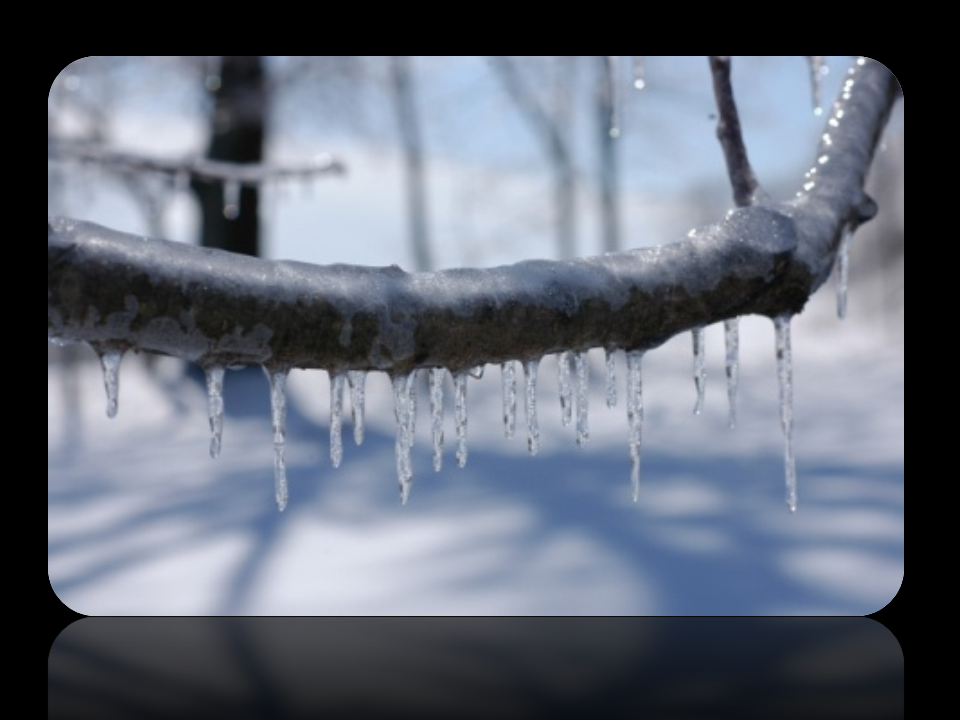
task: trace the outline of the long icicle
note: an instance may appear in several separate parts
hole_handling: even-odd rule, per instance
[[[693,413],[699,416],[702,412],[704,403],[706,376],[705,369],[705,327],[698,327],[692,330],[694,373],[694,378],[697,394],[697,398]]]
[[[443,383],[446,372],[445,368],[431,368],[429,372],[431,421],[431,427],[433,454],[433,470],[438,473],[442,467],[442,458],[444,438],[443,429]]]
[[[797,481],[793,445],[793,396],[792,355],[790,331],[791,315],[780,315],[774,319],[776,338],[776,352],[778,371],[781,422],[785,444],[784,452],[785,474],[785,501],[791,512],[795,512],[797,504]]]
[[[585,445],[589,439],[588,410],[589,386],[589,367],[587,351],[576,352],[575,361],[577,384],[577,412],[576,441],[579,446]]]
[[[341,465],[343,451],[342,442],[342,421],[343,401],[346,378],[343,373],[336,373],[330,376],[331,393],[330,406],[330,456],[332,467],[337,468]]]
[[[275,496],[278,509],[281,513],[286,508],[288,500],[288,490],[284,456],[286,429],[286,403],[285,388],[288,372],[284,370],[271,371],[264,366],[264,371],[270,384],[271,396],[271,407],[274,453]]]
[[[506,438],[510,439],[514,437],[516,425],[516,397],[517,393],[516,382],[516,365],[515,361],[507,361],[501,364],[501,371],[503,406],[504,432]]]
[[[725,366],[727,382],[729,413],[728,418],[728,427],[732,429],[736,426],[737,414],[736,406],[738,390],[739,370],[739,317],[724,320],[725,344]]]
[[[410,391],[413,383],[412,378],[415,372],[408,375],[396,375],[392,377],[392,382],[394,394],[397,429],[395,447],[395,455],[397,470],[397,475],[400,489],[401,503],[405,505],[408,501],[412,480],[411,448],[413,443],[411,428],[411,421],[412,409],[410,399]]]
[[[631,481],[633,502],[637,502],[639,498],[639,470],[641,449],[643,416],[644,412],[642,393],[642,367],[643,351],[633,350],[626,353],[628,373],[627,378],[627,412],[629,432],[629,444],[631,460]]]
[[[453,374],[455,396],[454,394],[455,425],[457,440],[456,457],[460,468],[465,467],[467,459],[467,381],[470,373],[464,371],[460,371]]]
[[[539,431],[537,418],[536,397],[536,385],[539,360],[529,360],[524,363],[525,377],[525,404],[528,434],[528,450],[531,455],[537,455],[539,443]]]
[[[214,365],[204,369],[208,396],[208,407],[209,423],[211,431],[210,452],[211,459],[219,457],[221,449],[224,414],[223,385],[225,369],[222,365]]]

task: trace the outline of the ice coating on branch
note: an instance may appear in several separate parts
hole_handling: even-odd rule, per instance
[[[606,386],[605,390],[607,407],[611,408],[615,407],[617,402],[615,361],[613,349],[607,348],[605,352]]]
[[[342,421],[343,401],[346,378],[343,373],[336,373],[330,376],[331,391],[330,406],[330,453],[331,463],[334,468],[338,468],[342,460]]]
[[[524,363],[525,379],[525,402],[528,436],[528,450],[531,455],[537,454],[539,443],[539,431],[537,419],[536,396],[536,385],[539,360],[529,360]]]
[[[225,367],[218,365],[214,365],[204,369],[208,398],[208,407],[209,423],[211,431],[210,456],[215,459],[220,455],[223,424],[224,420],[223,384],[225,372]]]
[[[727,382],[729,414],[728,419],[728,426],[733,429],[736,424],[736,406],[738,387],[739,363],[739,318],[732,318],[724,321],[725,345],[726,352],[725,359],[725,366]]]
[[[697,394],[697,398],[693,414],[700,415],[703,409],[704,403],[706,377],[705,368],[705,328],[699,327],[692,331],[694,374],[694,378]]]
[[[413,422],[414,408],[410,398],[416,375],[416,370],[406,375],[393,375],[392,380],[394,394],[397,429],[395,449],[396,464],[402,504],[406,504],[412,483],[411,449],[413,444]]]
[[[572,390],[570,376],[570,368],[571,352],[562,352],[557,356],[558,368],[558,380],[560,401],[562,413],[562,421],[565,426],[570,424],[572,420]]]
[[[106,413],[109,418],[114,418],[118,410],[118,394],[119,368],[123,355],[123,351],[109,349],[98,353],[102,369],[105,389],[107,398],[107,404]]]
[[[577,386],[577,412],[576,441],[579,446],[585,445],[589,438],[588,414],[589,372],[589,365],[586,351],[576,352],[575,359]]]
[[[270,384],[271,396],[271,408],[274,454],[275,496],[278,510],[282,512],[286,507],[288,499],[288,490],[284,459],[286,427],[286,406],[285,387],[288,374],[286,370],[271,371],[264,366],[264,371]]]
[[[784,451],[785,473],[785,500],[791,512],[795,512],[797,504],[797,481],[792,441],[793,437],[793,400],[792,357],[790,330],[791,315],[781,315],[774,319],[776,338],[776,352],[778,372],[781,423],[784,435],[785,446]]]
[[[233,220],[240,216],[240,193],[241,187],[239,182],[235,180],[226,180],[223,184],[223,214],[226,219]]]
[[[457,440],[456,456],[460,469],[465,466],[467,459],[467,401],[466,397],[468,373],[462,371],[453,374],[454,388],[455,425]]]
[[[515,433],[516,421],[516,361],[508,361],[501,364],[501,369],[503,408],[504,434],[507,439],[512,439]]]
[[[352,419],[354,440],[356,445],[361,445],[364,438],[364,415],[365,393],[365,383],[366,373],[362,371],[348,371],[347,376],[350,387]]]
[[[853,232],[848,225],[843,231],[840,245],[838,250],[837,263],[837,314],[840,319],[845,319],[847,314],[848,275],[849,271],[849,257],[850,247],[853,236]]]
[[[633,63],[633,87],[638,90],[643,90],[646,85],[644,75],[644,71],[643,56],[634,56]]]
[[[432,444],[433,452],[433,471],[440,472],[442,465],[442,456],[444,439],[443,428],[443,383],[446,372],[444,368],[430,368],[429,373]]]
[[[644,412],[642,394],[642,365],[643,351],[634,350],[626,352],[628,373],[627,378],[627,411],[629,434],[629,444],[631,460],[631,475],[632,497],[635,502],[639,500],[639,469],[641,446],[643,416]]]

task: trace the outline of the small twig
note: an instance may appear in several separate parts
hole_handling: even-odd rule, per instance
[[[713,78],[714,90],[718,111],[717,135],[723,150],[731,183],[733,187],[735,203],[739,207],[749,206],[758,200],[757,195],[761,190],[749,161],[743,141],[738,113],[730,80],[730,56],[710,56],[709,60]]]
[[[311,163],[295,165],[280,165],[257,163],[234,163],[200,158],[158,158],[115,151],[100,145],[48,139],[48,158],[55,160],[70,160],[93,163],[122,172],[138,172],[147,171],[176,178],[185,175],[207,182],[232,182],[241,185],[255,186],[269,180],[282,179],[305,179],[324,174],[343,174],[346,168],[338,161],[325,154],[318,157]]]

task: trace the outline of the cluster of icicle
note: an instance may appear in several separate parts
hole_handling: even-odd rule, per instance
[[[523,372],[523,391],[528,453],[537,454],[540,439],[537,415],[537,379],[540,359],[508,362],[501,364],[504,435],[512,439],[517,429],[518,375]],[[577,445],[588,443],[589,364],[586,350],[558,354],[558,385],[563,424],[575,423]],[[789,314],[774,318],[782,429],[785,441],[786,504],[793,513],[797,502],[796,475],[793,448],[792,367]],[[401,500],[405,505],[409,497],[413,475],[411,457],[417,413],[416,383],[418,371],[392,376],[397,431],[395,453]],[[330,375],[330,461],[337,468],[342,461],[342,421],[345,394],[349,388],[354,441],[359,446],[364,439],[364,404],[366,371],[352,371]],[[639,498],[641,439],[644,409],[642,387],[642,350],[626,350],[626,408],[633,500]],[[281,512],[287,506],[288,492],[284,457],[287,371],[264,369],[270,385],[274,453],[275,497]],[[428,369],[433,467],[436,472],[442,469],[444,438],[444,383],[448,371],[442,368]],[[454,391],[455,455],[459,468],[467,463],[467,379],[481,377],[483,367],[450,373]],[[226,368],[217,365],[205,368],[211,436],[210,455],[215,458],[220,454],[224,417],[223,382]],[[725,321],[725,362],[729,407],[729,427],[735,427],[739,363],[738,318]],[[119,369],[123,353],[116,350],[98,350],[107,394],[107,415],[112,418],[117,414]],[[693,329],[693,373],[696,392],[695,414],[703,410],[706,378],[704,367],[704,327]],[[605,357],[605,397],[608,408],[617,406],[617,388],[615,350],[607,349]]]

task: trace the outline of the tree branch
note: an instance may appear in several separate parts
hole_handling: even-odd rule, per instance
[[[743,314],[779,315],[796,313],[829,274],[844,225],[868,218],[872,204],[863,191],[863,180],[896,93],[897,81],[880,63],[859,61],[832,113],[818,151],[818,160],[797,197],[790,202],[757,204],[735,210],[721,222],[691,233],[685,242],[570,261],[531,261],[485,270],[462,269],[410,274],[394,266],[381,268],[268,261],[187,245],[132,236],[74,219],[48,219],[48,335],[114,349],[137,349],[179,356],[206,365],[263,364],[272,368],[374,369],[400,373],[419,367],[442,366],[454,370],[512,359],[531,359],[553,352],[594,347],[651,348],[684,331]]]
[[[217,182],[256,186],[270,180],[306,179],[325,174],[342,174],[346,172],[343,164],[325,154],[318,156],[313,162],[300,165],[283,165],[256,163],[236,163],[212,160],[201,157],[189,157],[176,159],[154,158],[142,155],[115,151],[97,144],[52,139],[48,139],[48,158],[55,160],[70,160],[95,163],[124,173],[151,172],[175,178],[186,175],[207,182]]]
[[[714,92],[718,110],[717,136],[723,150],[729,176],[734,193],[734,199],[737,207],[745,207],[759,200],[758,193],[762,192],[749,161],[742,135],[738,112],[730,78],[730,56],[710,56],[709,60],[713,79]]]

